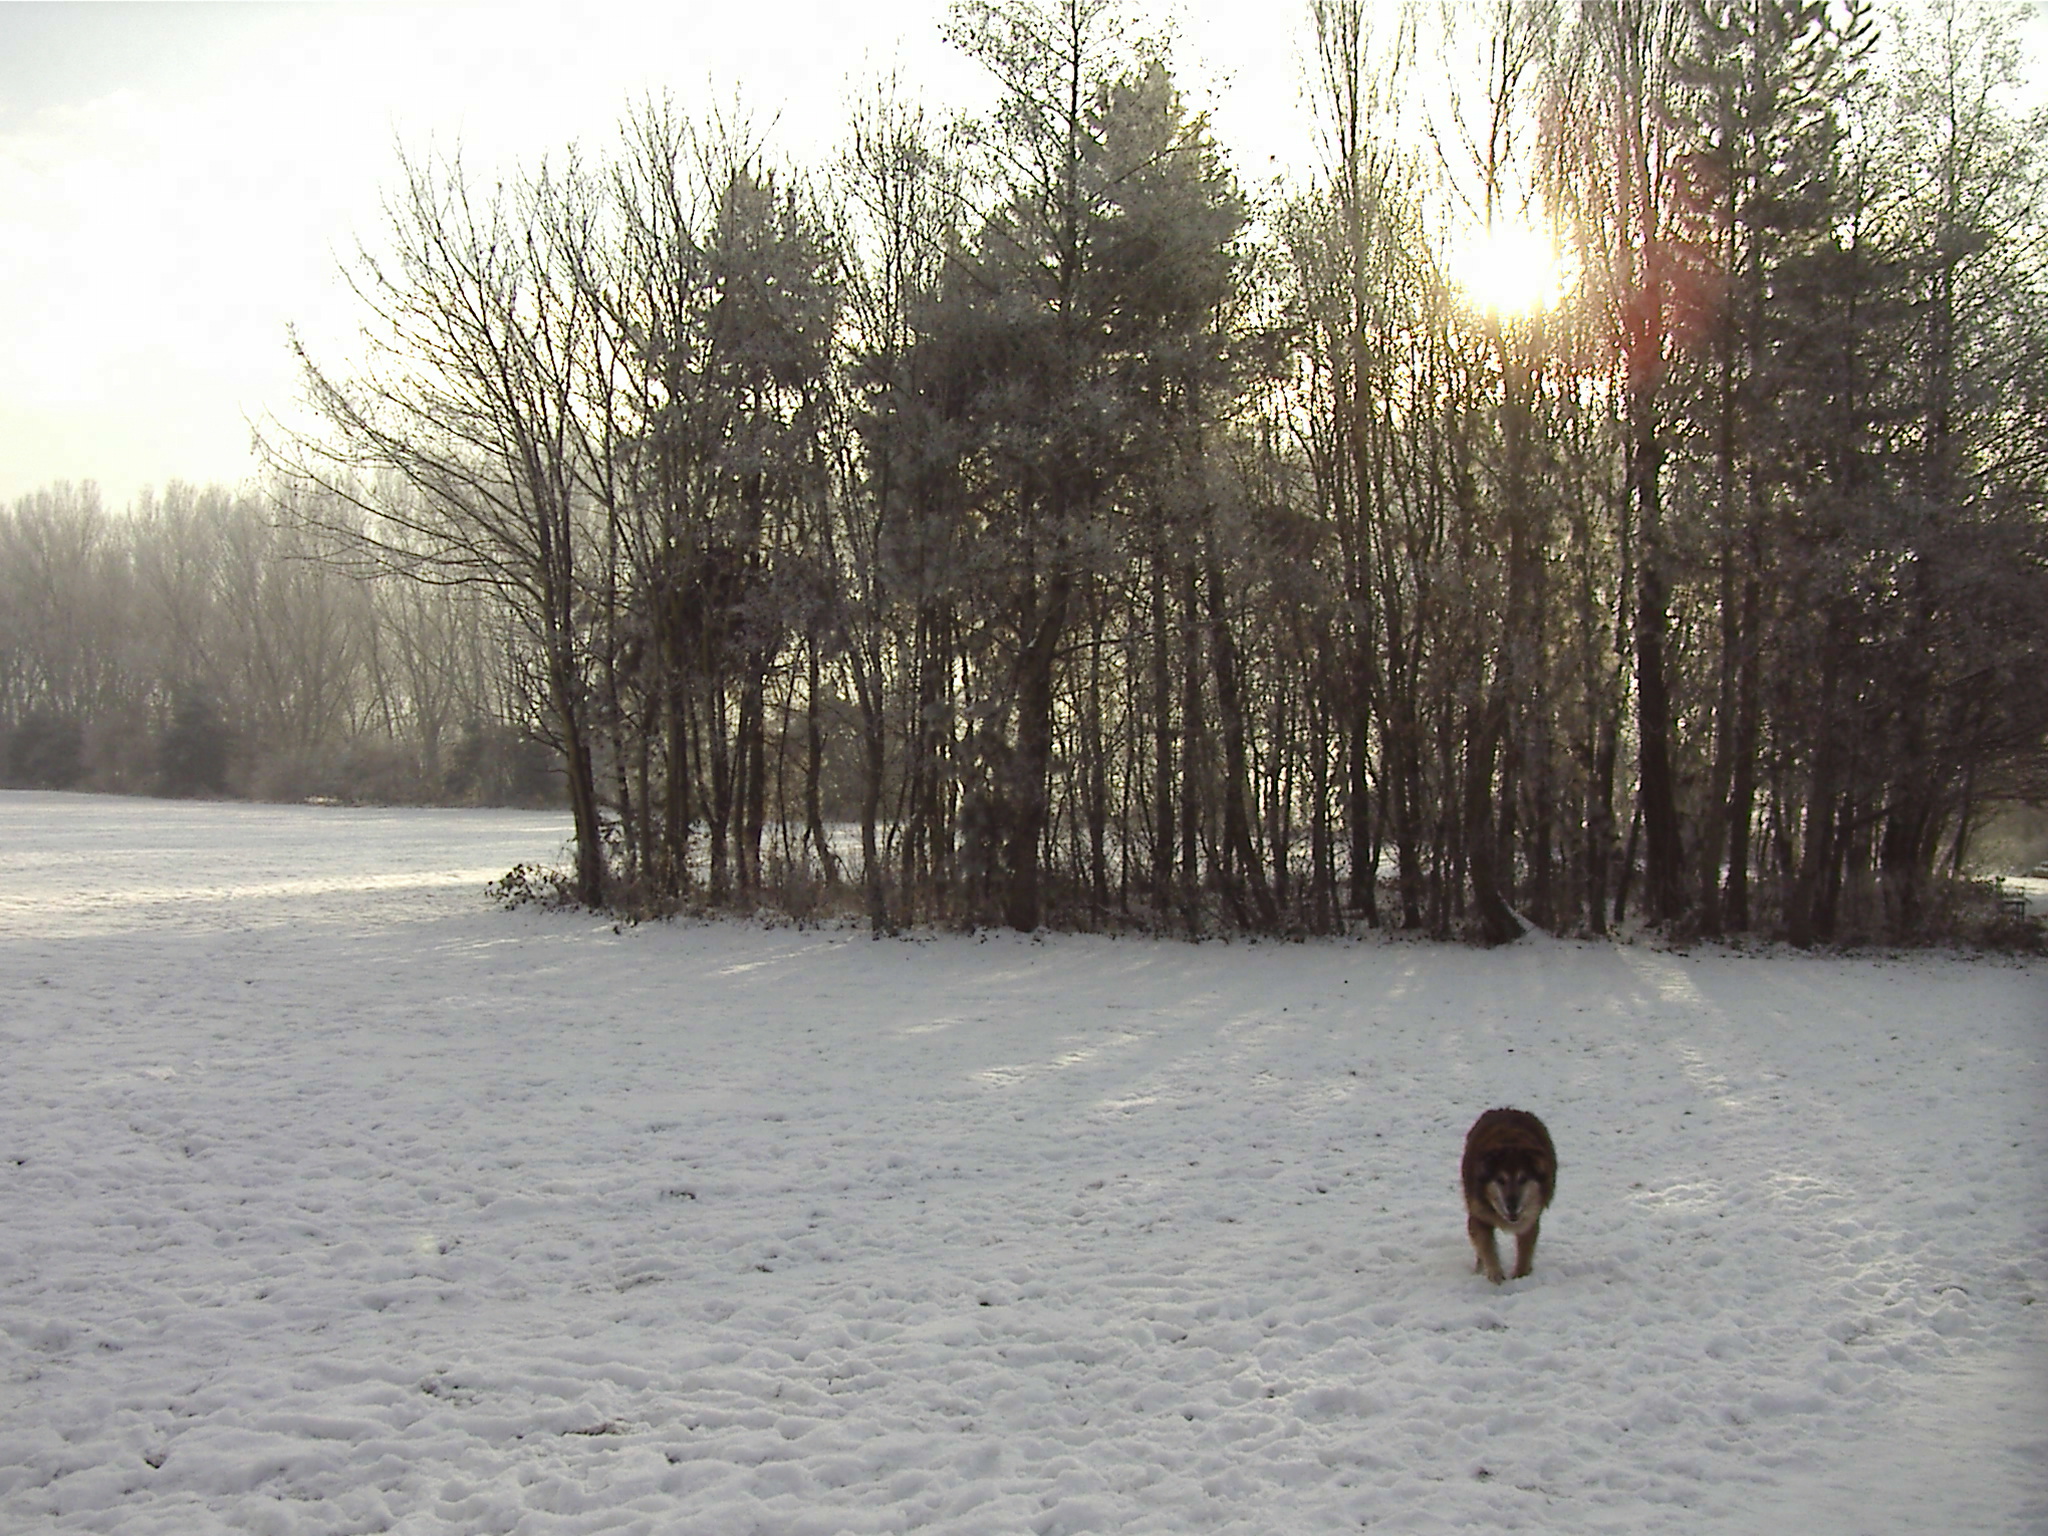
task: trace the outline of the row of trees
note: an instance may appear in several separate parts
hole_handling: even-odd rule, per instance
[[[772,169],[747,131],[650,105],[628,121],[616,154],[479,185],[456,159],[405,162],[382,243],[355,270],[373,352],[343,367],[302,352],[311,417],[269,435],[287,536],[366,571],[487,598],[568,790],[580,900],[656,908],[855,890],[877,929],[913,921],[1331,932],[1354,920],[1507,939],[1525,923],[1598,934],[1630,910],[1672,930],[1829,936],[1922,931],[1985,806],[2048,794],[2048,379],[2039,129],[2013,116],[2014,14],[1949,0],[1887,18],[1820,0],[1499,0],[1429,41],[1372,35],[1363,0],[1314,0],[1322,170],[1307,186],[1249,199],[1156,49],[1130,39],[1106,0],[957,0],[951,32],[999,87],[983,120],[947,124],[887,86],[858,108],[840,159],[810,176]],[[1562,296],[1517,312],[1446,276],[1478,238],[1527,225],[1561,257]]]
[[[105,512],[93,487],[60,485],[21,498],[0,516],[0,782],[20,787],[263,797],[528,802],[552,799],[549,760],[515,729],[525,711],[508,665],[504,613],[479,594],[396,581],[361,582],[338,570],[303,531],[276,523],[269,501],[254,494],[174,485],[118,516]]]

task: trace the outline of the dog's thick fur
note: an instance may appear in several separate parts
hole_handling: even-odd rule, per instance
[[[1542,1121],[1533,1114],[1514,1108],[1493,1108],[1481,1114],[1468,1132],[1461,1166],[1462,1184],[1468,1211],[1468,1233],[1476,1254],[1475,1267],[1497,1285],[1505,1279],[1496,1243],[1496,1229],[1516,1235],[1515,1279],[1531,1274],[1541,1216],[1554,1197],[1557,1161],[1552,1139]]]

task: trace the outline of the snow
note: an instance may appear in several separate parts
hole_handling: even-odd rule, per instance
[[[2004,891],[2019,895],[2026,902],[2028,915],[2039,917],[2048,914],[2048,878],[2033,876],[2020,877],[2005,877],[2001,882]]]
[[[147,1532],[1409,1532],[2018,1533],[2048,1528],[2048,966],[1961,957],[1742,956],[1530,940],[1493,953],[1390,941],[1266,946],[948,935],[878,943],[852,931],[610,923],[488,906],[480,886],[516,861],[556,857],[564,827],[549,815],[205,805],[7,793],[0,822],[0,1529]],[[1495,1289],[1473,1272],[1454,1175],[1465,1126],[1499,1102],[1542,1113],[1562,1161],[1533,1276]]]

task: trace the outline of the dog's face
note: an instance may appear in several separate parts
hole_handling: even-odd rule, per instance
[[[1541,1215],[1546,1202],[1546,1181],[1535,1159],[1520,1149],[1506,1149],[1488,1158],[1482,1170],[1480,1193],[1483,1201],[1498,1218],[1500,1227],[1519,1232]]]

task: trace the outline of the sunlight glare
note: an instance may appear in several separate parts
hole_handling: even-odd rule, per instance
[[[1566,288],[1565,276],[1553,238],[1548,232],[1527,224],[1497,224],[1490,230],[1479,232],[1452,250],[1449,261],[1449,276],[1468,301],[1486,313],[1508,317],[1531,315],[1549,310],[1560,301]]]

